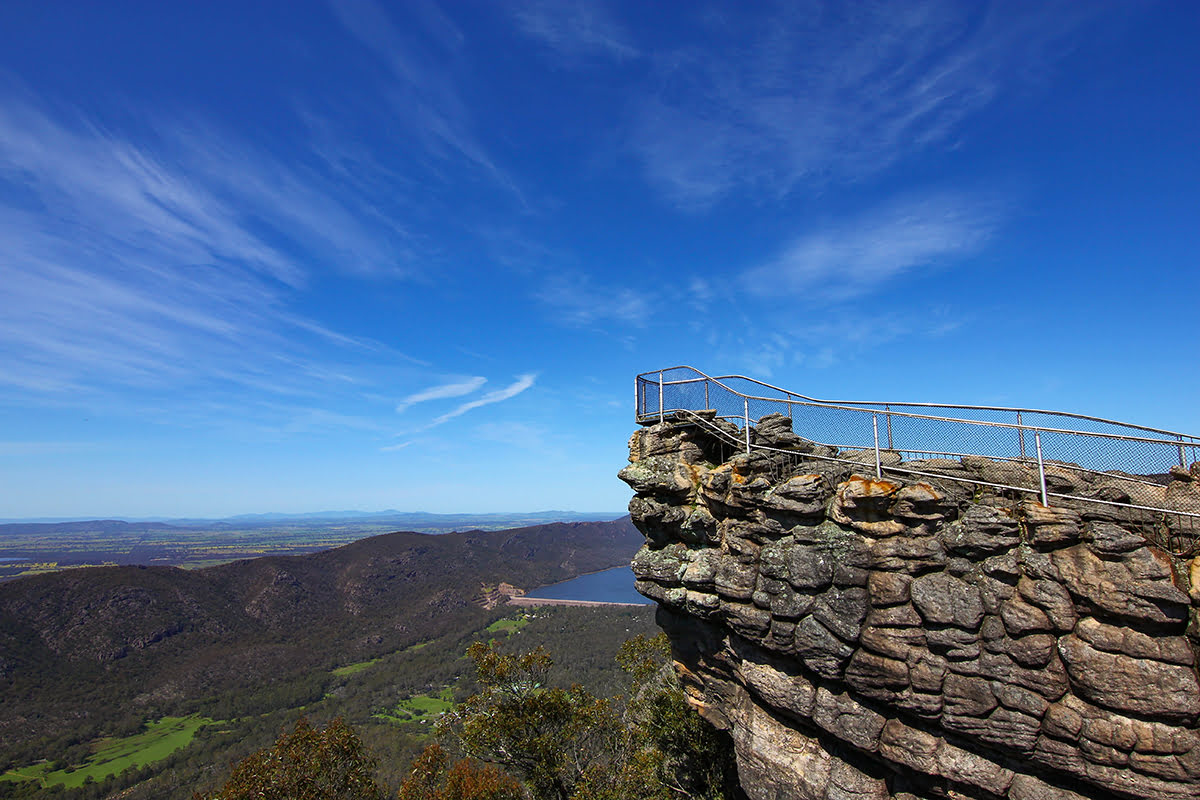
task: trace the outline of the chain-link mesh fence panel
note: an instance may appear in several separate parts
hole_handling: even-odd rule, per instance
[[[712,378],[685,366],[637,376],[638,419],[648,419],[677,410],[714,410],[719,417],[740,425],[753,424],[767,414],[780,413],[793,419],[793,431],[808,440],[837,447],[859,448],[874,445],[875,424],[879,426],[880,447],[911,455],[960,457],[967,454],[1009,460],[1036,459],[1037,438],[1041,440],[1043,458],[1098,471],[1117,470],[1162,480],[1170,468],[1200,460],[1200,441],[1193,437],[1079,415],[1035,410],[900,403],[826,403],[740,376]]]
[[[1122,520],[1177,553],[1197,550],[1200,534],[1200,480],[1171,480],[1170,469],[1200,461],[1200,441],[1195,437],[1076,414],[1026,409],[901,403],[821,401],[742,376],[710,377],[690,367],[676,367],[639,375],[635,383],[638,421],[651,422],[677,412],[707,411],[741,429],[772,413],[790,417],[794,434],[813,443],[834,448],[833,459],[867,450],[886,451],[888,468],[925,474],[938,459],[952,459],[979,472],[977,484],[1036,493],[1044,500],[1091,503],[1096,508],[1124,508]],[[988,467],[990,462],[1010,462],[1010,468]],[[962,469],[955,468],[954,480],[964,480]]]

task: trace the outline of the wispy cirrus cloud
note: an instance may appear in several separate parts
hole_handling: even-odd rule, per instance
[[[1071,43],[1100,12],[1097,4],[1050,3],[1016,7],[958,3],[951,0],[915,2],[851,2],[822,8],[793,3],[772,14],[713,19],[731,45],[721,50],[685,47],[657,54],[657,85],[638,107],[630,143],[650,182],[670,201],[684,208],[705,209],[731,192],[747,190],[781,197],[799,184],[862,179],[928,147],[952,143],[966,120],[1010,90],[1023,90],[1039,81],[1071,48]]]
[[[312,393],[311,376],[349,375],[317,354],[331,346],[341,351],[404,360],[408,357],[378,343],[344,335],[291,310],[293,302],[317,270],[364,275],[404,275],[404,247],[393,229],[359,222],[357,213],[369,199],[342,194],[335,200],[324,175],[276,160],[207,126],[153,120],[136,136],[120,133],[79,112],[53,111],[26,93],[3,84],[0,89],[0,243],[1,263],[0,382],[32,393],[95,392],[111,389],[240,386],[277,394]]]
[[[340,24],[384,64],[393,80],[387,91],[395,118],[430,152],[440,157],[464,159],[524,203],[524,198],[512,177],[495,162],[478,136],[470,109],[454,80],[453,61],[464,40],[463,34],[435,4],[426,0],[396,7],[405,13],[405,26],[396,25],[388,10],[374,0],[330,0],[329,7]]]
[[[627,31],[616,20],[603,3],[578,0],[528,0],[527,2],[511,4],[510,9],[519,30],[528,36],[542,43],[570,61],[587,56],[597,55],[622,61],[637,57],[639,53]]]
[[[604,321],[617,322],[629,325],[644,325],[649,318],[651,301],[647,292],[631,288],[607,286],[598,283],[583,273],[575,272],[550,275],[545,277],[542,284],[535,294],[536,298],[549,309],[551,315],[564,324],[581,327],[588,326]]]
[[[453,382],[430,387],[407,396],[398,403],[395,409],[397,413],[402,413],[414,404],[428,401],[460,397],[471,393],[482,387],[487,381],[486,377],[476,376],[463,381]]]
[[[542,426],[516,421],[486,423],[475,428],[475,434],[479,439],[531,450],[545,451],[548,443],[547,438],[548,430]]]
[[[441,425],[474,409],[505,401],[522,393],[534,385],[538,377],[535,373],[521,375],[509,386],[487,393],[477,399],[463,403],[450,411],[437,417],[428,425],[427,429]]]
[[[709,331],[705,338],[706,352],[714,362],[727,365],[730,370],[769,380],[773,375],[794,374],[799,370],[822,370],[855,362],[866,353],[903,341],[919,341],[926,344],[950,333],[972,319],[972,313],[961,308],[941,305],[883,310],[874,307],[851,304],[837,308],[837,314],[800,314],[785,306],[777,312],[758,313],[741,317],[736,324]],[[825,400],[840,399],[832,395],[819,397]]]
[[[654,293],[643,287],[633,288],[598,279],[600,273],[587,265],[577,253],[569,249],[549,245],[535,236],[512,227],[481,226],[475,232],[487,249],[490,258],[519,276],[528,286],[529,295],[544,308],[551,321],[570,327],[589,327],[604,323],[616,323],[623,326],[642,326],[648,321],[650,309],[656,300]]]
[[[899,200],[851,219],[812,230],[797,237],[774,258],[747,271],[741,284],[756,295],[806,294],[818,299],[841,300],[871,291],[897,275],[914,270],[941,267],[977,252],[1001,223],[1000,205],[997,201],[950,193]]]

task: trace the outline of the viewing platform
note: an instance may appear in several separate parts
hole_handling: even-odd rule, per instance
[[[1200,548],[1200,437],[1074,413],[1021,408],[882,401],[823,401],[740,375],[711,376],[687,365],[638,374],[635,384],[637,422],[644,425],[673,421],[702,426],[722,440],[725,458],[738,451],[772,456],[781,472],[815,461],[847,464],[881,478],[886,474],[917,476],[928,481],[950,480],[1017,497],[1034,497],[1044,506],[1069,506],[1091,516],[1112,517],[1136,526],[1147,538],[1179,557],[1194,555]],[[775,431],[782,417],[791,421],[787,431]]]

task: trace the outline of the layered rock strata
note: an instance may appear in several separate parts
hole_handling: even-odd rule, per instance
[[[869,469],[816,457],[831,456],[792,434],[789,420],[773,414],[751,430],[751,441],[787,451],[729,455],[727,438],[680,417],[639,430],[630,441],[630,463],[620,475],[636,492],[629,511],[648,541],[632,562],[639,592],[656,601],[690,699],[707,719],[732,733],[743,787],[752,800],[871,798],[1200,798],[1200,682],[1197,675],[1197,610],[1200,605],[1200,563],[1173,558],[1121,523],[1119,510],[1045,507],[1031,500],[982,493],[978,486],[947,479],[934,482],[875,479],[873,453]]]

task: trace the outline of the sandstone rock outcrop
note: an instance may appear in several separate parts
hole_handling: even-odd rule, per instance
[[[743,786],[751,800],[870,798],[1009,798],[1013,800],[1200,797],[1200,681],[1197,670],[1200,559],[1185,561],[1153,546],[1113,514],[1095,514],[981,493],[951,479],[902,481],[875,477],[874,454],[860,467],[816,457],[832,455],[794,435],[785,416],[763,418],[749,437],[791,452],[734,452],[716,420],[703,427],[681,417],[643,428],[630,440],[630,464],[620,475],[636,492],[629,511],[648,541],[632,562],[639,592],[656,601],[690,699],[706,718],[733,734]],[[966,458],[939,466],[952,475],[1010,468]],[[1060,481],[1076,479],[1063,468]]]

